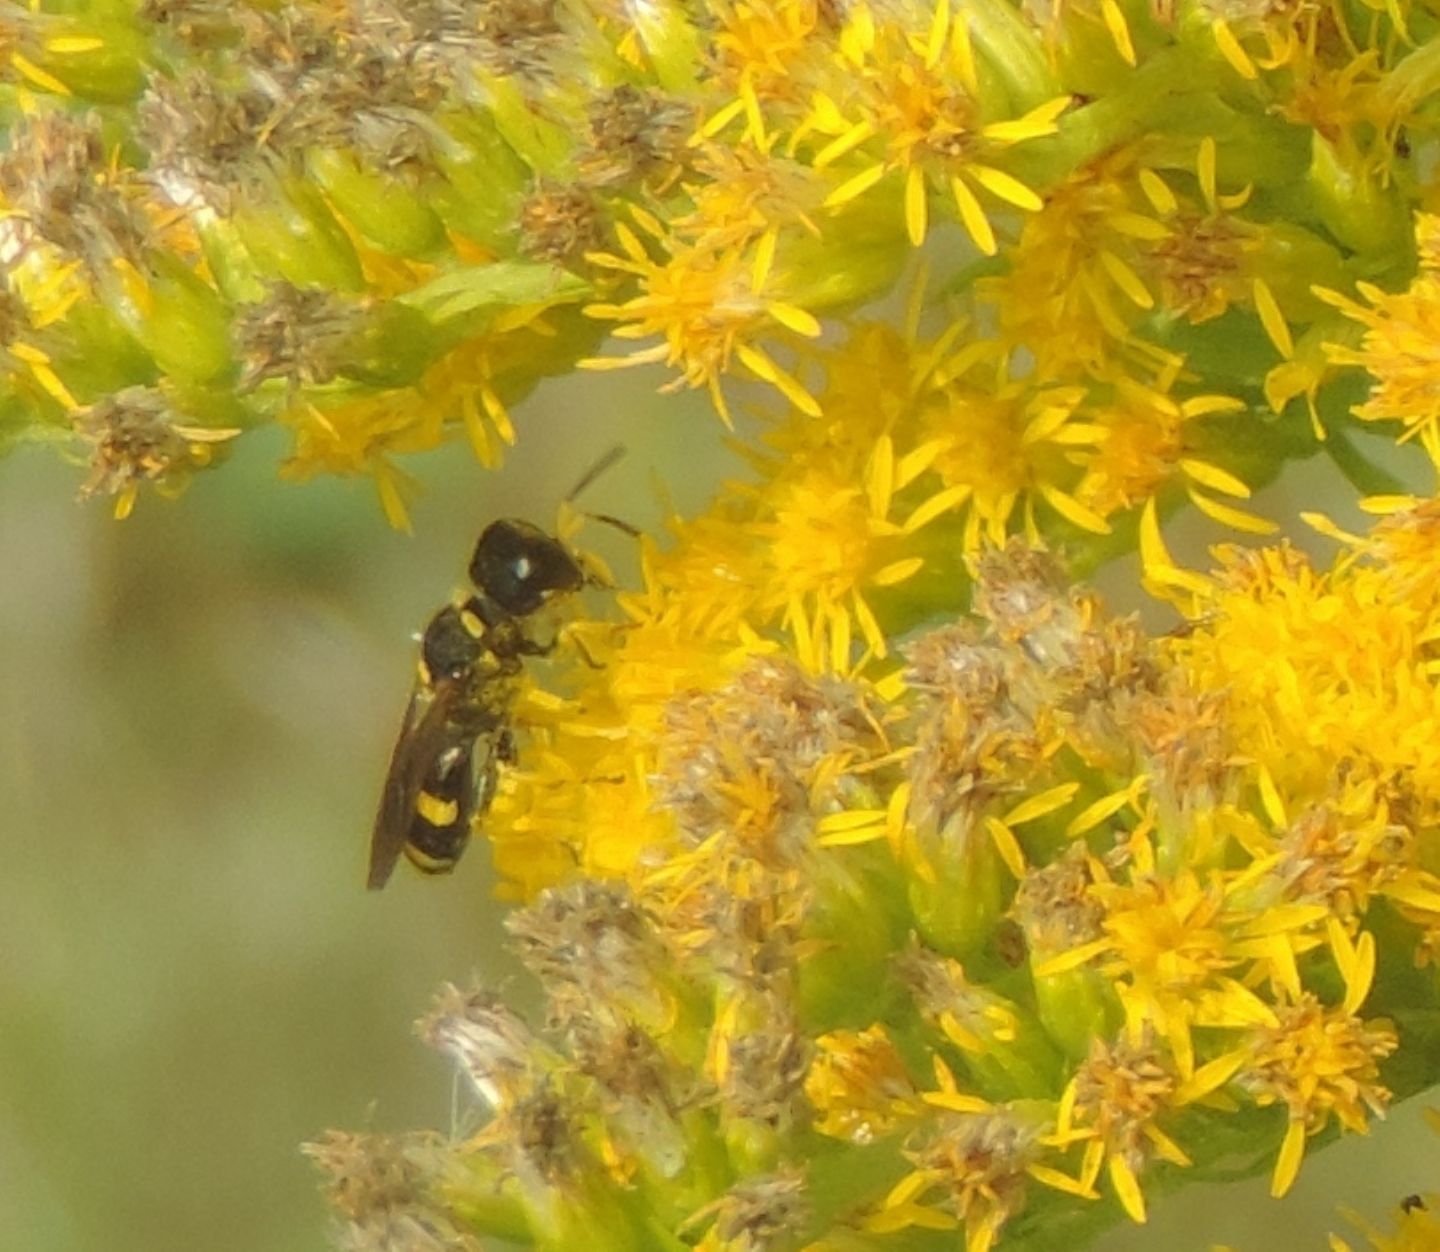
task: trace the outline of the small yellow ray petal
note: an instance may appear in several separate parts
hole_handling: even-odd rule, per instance
[[[124,521],[131,515],[138,497],[138,484],[131,482],[121,489],[117,496],[113,509],[113,518],[117,521]]]
[[[1440,913],[1440,887],[1430,875],[1425,875],[1424,879],[1406,878],[1381,888],[1381,893],[1387,897],[1421,910]]]
[[[1248,1054],[1241,1049],[1216,1058],[1197,1068],[1189,1078],[1178,1085],[1172,1098],[1176,1105],[1185,1105],[1208,1095],[1222,1086],[1238,1071],[1248,1058]]]
[[[68,96],[73,94],[70,88],[62,81],[49,73],[16,51],[11,53],[10,61],[22,76],[43,89],[57,95]]]
[[[384,515],[393,528],[407,534],[413,533],[409,514],[393,472],[382,462],[377,465],[374,472],[375,483]]]
[[[1007,868],[1017,880],[1024,878],[1028,868],[1024,854],[1011,828],[993,816],[986,819],[985,825],[993,844]]]
[[[44,41],[44,46],[47,51],[63,54],[72,54],[94,51],[106,46],[105,41],[99,37],[68,35],[52,37]]]
[[[950,11],[949,0],[937,0],[926,42],[924,53],[924,62],[927,69],[932,69],[938,64],[950,31]]]
[[[1168,238],[1173,234],[1172,229],[1154,218],[1136,212],[1118,212],[1106,218],[1106,225],[1116,233],[1134,239],[1149,243],[1156,243]]]
[[[855,175],[830,192],[822,203],[822,207],[833,208],[840,206],[862,195],[884,178],[885,170],[884,164],[876,164]]]
[[[811,313],[797,306],[788,303],[772,301],[766,304],[766,310],[773,319],[788,329],[807,338],[817,338],[822,332],[821,324]]]
[[[977,198],[959,177],[955,176],[951,180],[950,185],[962,222],[978,249],[987,256],[994,256],[998,251],[998,245],[991,226]]]
[[[1035,1164],[1025,1166],[1027,1174],[1043,1184],[1052,1188],[1081,1198],[1092,1199],[1098,1198],[1095,1192],[1085,1187],[1081,1181],[1051,1167]]]
[[[1068,823],[1065,832],[1067,837],[1074,838],[1089,832],[1132,802],[1136,795],[1134,785],[1100,798],[1089,805]]]
[[[883,1203],[884,1208],[896,1207],[906,1204],[938,1181],[940,1177],[937,1171],[916,1170],[900,1180],[886,1196]]]
[[[1201,576],[1177,567],[1165,544],[1159,523],[1158,509],[1153,496],[1145,503],[1140,524],[1140,550],[1145,578],[1158,585],[1188,590],[1197,595],[1206,596],[1210,593],[1210,583]]]
[[[1328,944],[1342,978],[1347,984],[1351,981],[1356,961],[1357,950],[1340,920],[1332,916],[1327,919],[1326,930]]]
[[[576,362],[578,368],[600,372],[617,370],[665,360],[668,353],[667,346],[662,344],[652,348],[621,356],[583,358]]]
[[[1417,496],[1406,494],[1379,494],[1361,498],[1357,503],[1359,508],[1367,514],[1382,516],[1409,511],[1417,507],[1420,501]]]
[[[1197,491],[1192,490],[1188,493],[1192,501],[1201,512],[1230,528],[1253,534],[1268,535],[1276,533],[1280,527],[1274,521],[1220,502]]]
[[[1116,0],[1102,0],[1101,7],[1102,19],[1121,58],[1132,68],[1137,64],[1136,54],[1126,18]]]
[[[924,170],[916,164],[909,169],[906,176],[904,205],[907,235],[912,246],[919,247],[924,243],[928,225],[928,189]]]
[[[1181,1166],[1190,1166],[1192,1161],[1188,1154],[1171,1138],[1152,1123],[1143,1126],[1143,1133],[1153,1146],[1158,1156],[1171,1163]]]
[[[1116,254],[1107,249],[1100,249],[1099,256],[1102,266],[1115,284],[1128,299],[1140,309],[1150,309],[1154,307],[1154,298],[1144,284],[1138,274]]]
[[[957,485],[943,490],[930,497],[915,508],[902,524],[901,529],[904,534],[912,534],[934,520],[956,508],[968,498],[972,490],[969,485]]]
[[[923,1092],[921,1098],[926,1104],[956,1112],[975,1114],[985,1114],[993,1111],[993,1106],[987,1101],[978,1097],[955,1092]]]
[[[1294,342],[1288,325],[1269,285],[1263,279],[1256,277],[1253,282],[1253,297],[1263,328],[1280,355],[1287,360],[1294,359]]]
[[[887,813],[886,809],[846,809],[825,815],[817,824],[817,830],[822,834],[849,830],[878,823],[884,824]]]
[[[1338,526],[1333,520],[1322,514],[1306,510],[1300,512],[1299,516],[1303,521],[1318,533],[1348,545],[1359,545],[1362,541],[1361,537]]]
[[[884,839],[888,834],[886,826],[882,823],[868,826],[858,826],[852,829],[817,835],[815,844],[825,847],[855,846]]]
[[[857,591],[852,597],[853,612],[861,631],[861,635],[875,658],[882,659],[888,655],[888,646],[880,626],[868,604]]]
[[[1278,1199],[1286,1194],[1294,1183],[1303,1159],[1306,1135],[1304,1121],[1291,1121],[1285,1134],[1272,1177],[1270,1191],[1271,1196]]]
[[[1216,201],[1217,187],[1217,146],[1213,137],[1208,135],[1201,139],[1197,154],[1197,175],[1206,203],[1213,207]]]
[[[1211,22],[1211,31],[1218,49],[1226,61],[1245,79],[1254,80],[1258,77],[1258,69],[1223,19],[1217,19]]]
[[[1234,928],[1233,934],[1241,938],[1266,937],[1309,927],[1317,924],[1329,916],[1330,905],[1318,903],[1314,904],[1292,903],[1274,905]],[[1278,864],[1281,858],[1277,856],[1270,860],[1271,869]]]
[[[1160,175],[1152,169],[1146,168],[1139,171],[1138,180],[1142,191],[1156,211],[1166,216],[1174,214],[1178,208],[1178,202],[1173,191]]]
[[[1070,803],[1080,786],[1079,782],[1068,782],[1056,786],[1027,799],[1008,812],[1001,820],[1009,826],[1020,825],[1047,815]]]
[[[982,129],[982,134],[988,139],[1009,143],[1018,142],[1055,133],[1057,118],[1074,103],[1074,97],[1068,94],[1051,99],[1019,118],[1007,121],[987,124]]]
[[[1288,819],[1282,798],[1267,765],[1260,763],[1257,773],[1257,782],[1262,806],[1273,827],[1277,830],[1284,830],[1288,825]]]
[[[1147,1219],[1144,1200],[1136,1176],[1126,1161],[1118,1155],[1112,1155],[1108,1162],[1108,1172],[1111,1184],[1122,1206],[1133,1221],[1143,1225]]]
[[[878,570],[872,575],[869,581],[873,586],[886,587],[896,585],[909,579],[925,565],[924,558],[917,555],[892,562]]]
[[[886,433],[877,439],[864,470],[865,486],[871,518],[883,518],[888,515],[895,484],[895,460],[893,439]]]
[[[1043,208],[1043,201],[1039,195],[1023,182],[1000,169],[977,163],[967,165],[967,173],[984,188],[999,198],[1023,210],[1037,212]]]
[[[847,672],[852,656],[852,633],[850,616],[843,609],[835,608],[827,615],[827,623],[830,648],[829,666],[831,672],[839,674]]]
[[[876,124],[871,120],[865,120],[855,124],[819,151],[811,162],[813,169],[823,169],[848,152],[870,139],[876,132]]]
[[[902,488],[906,486],[933,464],[934,460],[945,447],[945,440],[934,439],[924,442],[902,456],[897,463],[897,486]]]
[[[762,234],[756,248],[751,267],[751,290],[757,293],[763,291],[772,268],[779,231],[773,227]]]
[[[1298,1000],[1302,992],[1302,987],[1294,947],[1290,938],[1284,935],[1274,935],[1268,942],[1266,953],[1274,980],[1288,992],[1293,999]]]
[[[1033,973],[1036,978],[1048,977],[1077,968],[1097,956],[1109,950],[1112,944],[1110,939],[1099,939],[1076,947],[1047,959],[1034,968]]]
[[[1181,457],[1178,463],[1180,468],[1192,479],[1216,491],[1242,499],[1248,498],[1251,494],[1250,488],[1240,479],[1209,462],[1190,457]]]
[[[733,120],[743,112],[746,106],[744,100],[737,97],[719,110],[704,123],[690,141],[690,145],[694,146],[698,141],[712,137],[720,132]]]
[[[1356,956],[1346,983],[1346,992],[1342,1006],[1347,1014],[1355,1014],[1367,998],[1373,982],[1376,964],[1376,946],[1374,936],[1370,931],[1362,931],[1356,945]]]
[[[639,237],[629,225],[623,221],[614,223],[615,234],[625,253],[632,261],[648,264],[649,259],[648,253]],[[606,254],[596,254],[602,257]]]
[[[1111,534],[1111,527],[1105,519],[1082,504],[1072,496],[1052,484],[1043,482],[1038,485],[1039,494],[1060,515],[1081,529],[1096,534]]]
[[[657,241],[664,241],[668,234],[667,229],[657,216],[646,209],[630,201],[628,205],[628,211],[634,221]]]

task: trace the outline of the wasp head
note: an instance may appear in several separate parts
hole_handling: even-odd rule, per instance
[[[504,519],[490,524],[480,537],[469,567],[469,574],[475,586],[504,612],[516,618],[536,613],[552,597],[578,591],[590,578],[577,557],[558,539],[523,521]]]

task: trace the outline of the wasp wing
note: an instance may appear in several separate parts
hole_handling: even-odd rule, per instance
[[[367,886],[372,890],[384,887],[406,844],[418,796],[427,773],[443,751],[457,742],[452,712],[458,688],[455,682],[442,682],[434,686],[419,685],[414,689],[392,753],[372,833]]]

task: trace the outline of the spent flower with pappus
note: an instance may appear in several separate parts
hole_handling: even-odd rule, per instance
[[[375,1250],[477,1247],[486,1235],[543,1249],[799,1252],[1070,1246],[1189,1180],[1261,1169],[1285,1192],[1310,1149],[1437,1080],[1433,1021],[1440,935],[1436,504],[1410,498],[1359,436],[1388,436],[1421,471],[1438,460],[1437,15],[1408,1],[1293,6],[928,0],[298,0],[218,6],[206,0],[43,0],[4,12],[0,210],[0,450],[42,441],[83,463],[81,494],[109,494],[123,517],[147,489],[173,496],[263,425],[288,434],[282,477],[365,476],[394,526],[409,526],[410,455],[462,439],[487,469],[526,431],[521,401],[549,375],[651,367],[661,393],[702,392],[745,462],[703,509],[642,540],[639,575],[542,642],[475,603],[464,664],[421,672],[421,700],[460,693],[436,769],[485,751],[484,795],[430,797],[459,849],[476,814],[514,908],[508,927],[547,1000],[534,1023],[486,989],[444,991],[421,1031],[466,1074],[489,1119],[472,1137],[334,1135],[312,1151],[330,1177],[344,1247]],[[1365,535],[1308,512],[1341,554],[1328,566],[1302,554],[1255,496],[1292,460],[1323,454],[1383,518]],[[1126,553],[1181,623],[1158,633],[1106,610],[1083,579]],[[1188,510],[1227,536],[1207,572],[1170,556],[1171,519]]]

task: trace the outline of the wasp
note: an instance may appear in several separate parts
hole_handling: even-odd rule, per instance
[[[480,536],[467,571],[474,590],[434,614],[421,635],[416,681],[390,761],[371,839],[368,888],[383,888],[401,854],[426,874],[444,874],[454,869],[468,842],[473,821],[488,810],[501,766],[515,758],[511,713],[527,658],[546,655],[555,648],[556,638],[542,639],[535,633],[548,608],[588,585],[609,585],[558,538],[527,522],[506,518],[489,524]],[[618,448],[594,467],[566,497],[571,499],[620,455]]]

